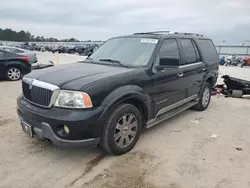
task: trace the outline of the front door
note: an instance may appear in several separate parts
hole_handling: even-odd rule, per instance
[[[152,82],[153,86],[150,90],[150,94],[152,101],[153,99],[154,107],[154,116],[159,115],[160,111],[161,110],[180,101],[185,99],[186,97],[186,89],[181,82],[183,82],[182,77],[182,73],[180,69],[178,67],[180,63],[180,56],[178,44],[176,39],[167,39],[162,42],[162,44],[159,53],[154,65],[153,69]],[[159,63],[160,58],[172,59],[171,65],[176,64],[175,68],[163,69],[158,69],[156,68]]]

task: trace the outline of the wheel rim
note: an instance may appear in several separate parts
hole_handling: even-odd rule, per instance
[[[202,100],[202,105],[205,107],[208,105],[210,97],[210,90],[207,86],[204,90]]]
[[[20,70],[16,68],[12,68],[8,70],[8,75],[9,79],[14,80],[18,80],[20,78],[21,74]]]
[[[117,123],[115,130],[114,137],[116,145],[121,148],[124,148],[128,146],[132,143],[136,136],[138,128],[138,122],[136,118],[133,114],[126,114],[120,118]]]

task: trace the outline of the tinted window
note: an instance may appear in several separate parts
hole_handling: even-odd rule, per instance
[[[196,61],[199,62],[201,61],[201,57],[198,49],[197,46],[193,40],[192,42],[195,49],[196,57]]]
[[[197,61],[197,59],[195,49],[191,40],[189,39],[180,39],[181,44],[183,49],[184,55],[184,63],[183,63],[184,65],[189,64],[196,63]]]
[[[163,41],[159,54],[159,58],[161,62],[160,64],[162,65],[171,66],[179,66],[179,59],[180,59],[178,46],[176,40],[174,39],[168,39]]]
[[[203,53],[203,57],[206,61],[211,62],[218,61],[219,59],[219,57],[215,47],[212,41],[211,40],[199,39],[198,41],[198,45],[199,45]]]

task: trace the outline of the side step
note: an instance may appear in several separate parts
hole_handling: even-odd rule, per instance
[[[152,127],[172,117],[188,109],[197,104],[197,102],[196,101],[192,101],[190,102],[185,104],[168,112],[166,112],[166,113],[159,116],[153,121],[149,122],[146,127],[147,129]]]

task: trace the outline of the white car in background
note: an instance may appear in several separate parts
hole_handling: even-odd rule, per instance
[[[9,46],[0,46],[0,49],[10,52],[21,55],[25,55],[25,56],[29,57],[30,61],[30,62],[32,65],[32,67],[35,63],[36,65],[38,61],[36,54],[34,52],[22,49],[22,48],[13,47]]]

